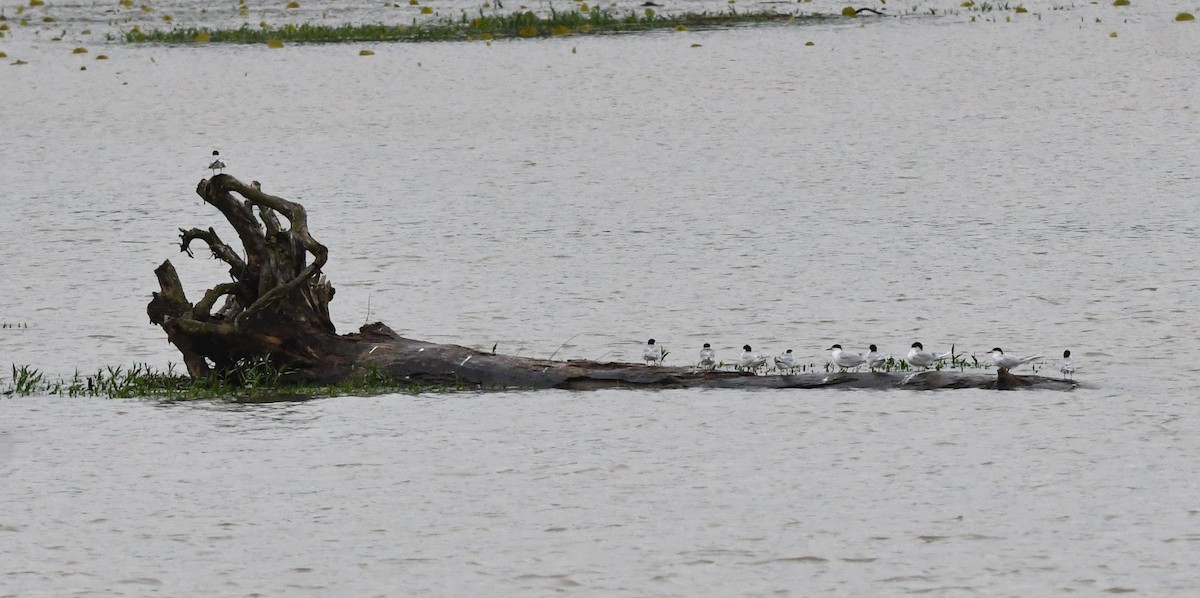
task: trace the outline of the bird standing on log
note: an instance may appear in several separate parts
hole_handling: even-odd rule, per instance
[[[833,361],[843,372],[848,368],[855,368],[861,365],[866,361],[860,354],[844,351],[840,344],[834,344],[829,348]]]
[[[906,359],[910,366],[921,369],[925,369],[937,362],[951,356],[951,352],[940,354],[925,351],[921,342],[914,342],[911,346]]]
[[[994,365],[1003,369],[1011,370],[1033,361],[1042,357],[1040,353],[1020,358],[1005,355],[1001,348],[997,347],[992,349],[991,354],[991,359]]]
[[[753,352],[750,345],[744,345],[739,364],[741,369],[755,371],[765,365],[767,360],[766,356],[759,355]]]
[[[212,160],[208,167],[215,175],[218,171],[222,171],[226,166],[225,162],[221,158],[218,150],[213,150],[212,155]]]
[[[1065,350],[1063,354],[1063,359],[1060,366],[1060,372],[1064,375],[1064,379],[1071,380],[1076,367],[1071,359],[1071,350]]]
[[[866,362],[869,369],[872,372],[885,367],[887,360],[885,356],[879,352],[875,344],[871,344],[869,347],[869,352],[866,358]]]
[[[648,341],[643,353],[643,359],[646,361],[647,365],[657,366],[661,363],[663,356],[661,347],[657,346],[655,339],[651,338]]]
[[[779,355],[774,358],[774,363],[776,370],[783,372],[789,372],[796,367],[795,357],[792,349],[788,349],[785,353]]]

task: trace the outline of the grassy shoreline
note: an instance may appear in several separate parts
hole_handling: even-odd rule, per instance
[[[797,14],[774,12],[687,13],[675,15],[662,15],[648,7],[642,12],[619,15],[611,11],[596,9],[585,12],[575,10],[563,12],[554,11],[543,17],[529,11],[500,15],[479,14],[473,17],[467,15],[408,25],[369,24],[268,26],[264,21],[258,28],[245,25],[236,29],[186,28],[143,31],[136,27],[123,35],[126,43],[165,43],[174,44],[215,43],[252,44],[377,42],[486,41],[509,38],[537,38],[621,33],[668,29],[683,31],[691,29],[711,29],[769,22],[814,22],[843,17],[832,15]]]

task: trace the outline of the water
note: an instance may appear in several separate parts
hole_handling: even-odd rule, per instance
[[[141,360],[160,368],[180,358],[144,316],[156,264],[172,259],[192,299],[226,276],[216,261],[178,254],[176,228],[221,224],[192,192],[214,147],[235,175],[307,206],[315,237],[330,247],[334,321],[343,333],[378,319],[410,336],[526,355],[636,360],[646,337],[664,342],[677,366],[710,341],[728,361],[746,341],[769,353],[793,347],[805,362],[823,364],[830,343],[902,353],[914,339],[935,350],[1073,351],[1085,388],[1070,393],[684,392],[511,393],[334,399],[276,405],[28,398],[0,400],[0,538],[0,595],[126,594],[542,594],[561,590],[599,595],[870,594],[1195,593],[1197,584],[1194,386],[1197,276],[1191,211],[1197,194],[1199,29],[1171,20],[1183,2],[1128,7],[1029,5],[1033,14],[976,23],[961,15],[698,32],[493,43],[201,48],[105,45],[100,22],[84,56],[22,29],[1,40],[0,90],[0,276],[0,321],[26,327],[0,329],[0,363],[30,364],[57,376]]]

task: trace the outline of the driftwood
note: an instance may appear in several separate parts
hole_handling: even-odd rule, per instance
[[[214,258],[227,263],[232,281],[215,285],[194,305],[188,299],[169,259],[155,270],[160,287],[146,309],[152,323],[162,327],[169,341],[179,349],[191,377],[240,376],[264,358],[285,373],[286,382],[334,383],[362,375],[386,376],[401,384],[486,388],[545,388],[590,389],[620,387],[665,388],[877,388],[933,389],[948,388],[1073,388],[1073,382],[1036,376],[1015,377],[1003,369],[997,374],[952,371],[771,375],[577,360],[559,361],[499,355],[455,345],[435,344],[401,337],[382,323],[368,324],[356,332],[338,336],[330,318],[329,305],[335,290],[322,273],[329,251],[310,235],[304,206],[262,192],[257,185],[249,186],[225,173],[200,182],[195,191],[223,215],[239,237],[244,256],[220,239],[214,229],[180,229],[180,248],[190,256],[193,242],[203,242]]]

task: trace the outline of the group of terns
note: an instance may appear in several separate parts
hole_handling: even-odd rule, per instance
[[[743,352],[736,366],[738,370],[755,372],[764,368],[790,372],[799,366],[792,349],[773,357],[755,352],[749,344],[743,346]],[[885,367],[890,356],[880,353],[876,345],[872,343],[866,356],[847,351],[838,343],[829,348],[833,364],[844,372],[849,369],[855,369],[865,365],[872,373]],[[951,358],[952,352],[938,353],[926,351],[921,342],[914,342],[903,360],[914,369],[925,370],[944,360]],[[1001,369],[1011,370],[1044,358],[1040,353],[1022,357],[1008,356],[998,346],[989,351],[992,364]],[[649,339],[642,355],[647,365],[658,366],[668,352],[653,339]],[[715,370],[718,365],[715,351],[709,343],[704,343],[696,367],[702,370]],[[1070,351],[1065,350],[1058,369],[1066,379],[1071,379],[1075,370]]]

